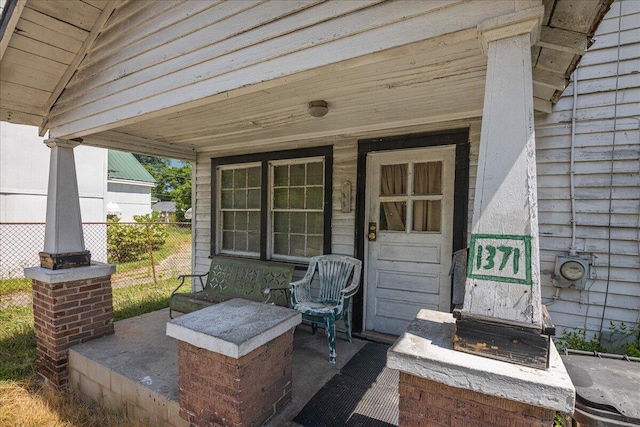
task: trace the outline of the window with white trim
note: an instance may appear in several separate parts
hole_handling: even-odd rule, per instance
[[[272,180],[272,194],[271,215],[272,239],[271,252],[274,258],[283,258],[298,257],[309,258],[323,253],[324,181],[324,163],[322,159],[310,159],[291,162],[271,162]]]
[[[259,256],[260,252],[261,195],[261,164],[248,165],[221,167],[219,171],[220,192],[219,214],[220,220],[220,253],[254,256]]]
[[[288,261],[304,261],[311,257],[325,253],[325,248],[330,247],[331,193],[331,170],[332,164],[331,147],[321,147],[314,149],[260,154],[212,160],[214,218],[212,222],[213,237],[212,254],[219,254]],[[324,153],[324,155],[298,156],[298,155]]]

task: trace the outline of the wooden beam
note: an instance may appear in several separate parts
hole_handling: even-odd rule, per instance
[[[27,0],[18,0],[14,2],[8,1],[4,6],[8,8],[5,12],[9,15],[9,19],[5,22],[7,23],[0,28],[0,61],[2,59],[10,41],[12,35],[19,20]]]
[[[89,49],[100,33],[103,27],[115,9],[119,0],[109,0],[106,4],[92,28],[89,34],[65,72],[57,84],[50,97],[44,106],[43,113],[45,117],[39,127],[39,133],[41,137],[46,133],[50,110],[76,71],[81,62],[84,58]]]
[[[127,134],[115,131],[106,131],[98,134],[89,135],[83,138],[83,145],[114,149],[141,154],[173,158],[179,160],[196,161],[196,149],[190,146],[173,144]]]
[[[553,112],[552,107],[552,103],[548,100],[546,100],[534,97],[533,100],[534,110],[550,114]]]
[[[453,346],[455,350],[516,364],[541,369],[547,369],[549,360],[550,336],[542,334],[542,329],[529,324],[474,314],[465,313],[460,310],[454,310],[453,314],[457,319]]]
[[[26,124],[27,125],[38,126],[42,119],[42,117],[28,112],[18,111],[4,108],[0,108],[0,121],[4,121],[12,123]]]
[[[532,69],[532,77],[534,82],[543,86],[561,91],[565,89],[567,83],[567,79],[561,74],[537,68]]]
[[[544,27],[541,29],[540,40],[535,44],[539,46],[565,52],[572,53],[578,55],[584,55],[588,47],[588,36],[585,34],[556,28]]]

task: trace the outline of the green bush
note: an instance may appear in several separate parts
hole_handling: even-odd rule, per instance
[[[617,324],[610,322],[608,332],[601,341],[596,333],[587,339],[585,329],[576,328],[565,332],[560,337],[553,339],[559,351],[563,351],[567,349],[606,353],[623,354],[635,357],[640,357],[640,324],[633,327],[628,326],[624,322]]]
[[[605,352],[605,349],[600,344],[598,337],[595,333],[587,339],[585,329],[573,328],[572,330],[564,331],[560,337],[554,338],[554,341],[559,351],[562,352],[567,349],[596,352]]]
[[[143,253],[148,250],[148,245],[146,233],[144,226],[128,224],[118,224],[119,220],[118,217],[108,221],[107,232],[107,241],[108,261],[111,263],[120,263],[138,260]]]
[[[155,250],[161,248],[166,242],[169,232],[168,234],[167,226],[161,223],[162,217],[161,213],[154,210],[151,214],[141,215],[134,215],[134,221],[141,223],[153,223],[148,225],[151,237],[152,247]],[[145,235],[146,240],[146,231],[143,227],[143,231]]]
[[[153,250],[157,250],[165,245],[168,234],[167,228],[164,224],[158,223],[162,215],[158,212],[152,212],[151,214],[134,216],[135,221],[141,224],[119,224],[118,218],[108,220],[109,224],[107,228],[107,239],[108,261],[112,263],[121,263],[140,260],[141,255],[149,251],[149,242],[147,232],[148,227]]]

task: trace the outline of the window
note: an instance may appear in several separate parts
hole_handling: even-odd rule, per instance
[[[324,186],[324,161],[316,159],[289,164],[272,164],[272,170],[273,196],[271,209],[272,213],[273,241],[272,252],[274,256],[310,257],[323,254]]]
[[[256,256],[260,255],[260,226],[261,220],[260,216],[261,206],[261,165],[220,168],[220,200],[219,211],[222,239],[221,252],[251,255]]]
[[[301,261],[330,251],[332,147],[318,147],[318,148],[240,156],[212,160],[212,210],[215,214],[212,220],[212,254],[221,254],[279,260]]]
[[[411,232],[440,232],[442,219],[442,161],[435,162],[383,165],[380,172],[381,176],[379,193],[380,205],[380,230],[407,232],[408,206],[411,211]],[[412,187],[412,191],[407,190]]]

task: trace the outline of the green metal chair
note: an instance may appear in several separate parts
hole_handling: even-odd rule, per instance
[[[328,340],[329,352],[329,363],[336,363],[335,338],[335,321],[343,317],[346,331],[347,339],[351,343],[351,327],[349,319],[349,303],[351,298],[358,290],[360,281],[362,262],[355,258],[339,255],[322,255],[311,258],[307,271],[303,279],[299,281],[291,283],[291,307],[301,312],[303,319],[312,322],[312,328],[314,335],[317,331],[317,323],[325,323]],[[318,288],[317,297],[312,290],[312,283],[317,270],[318,276]]]

